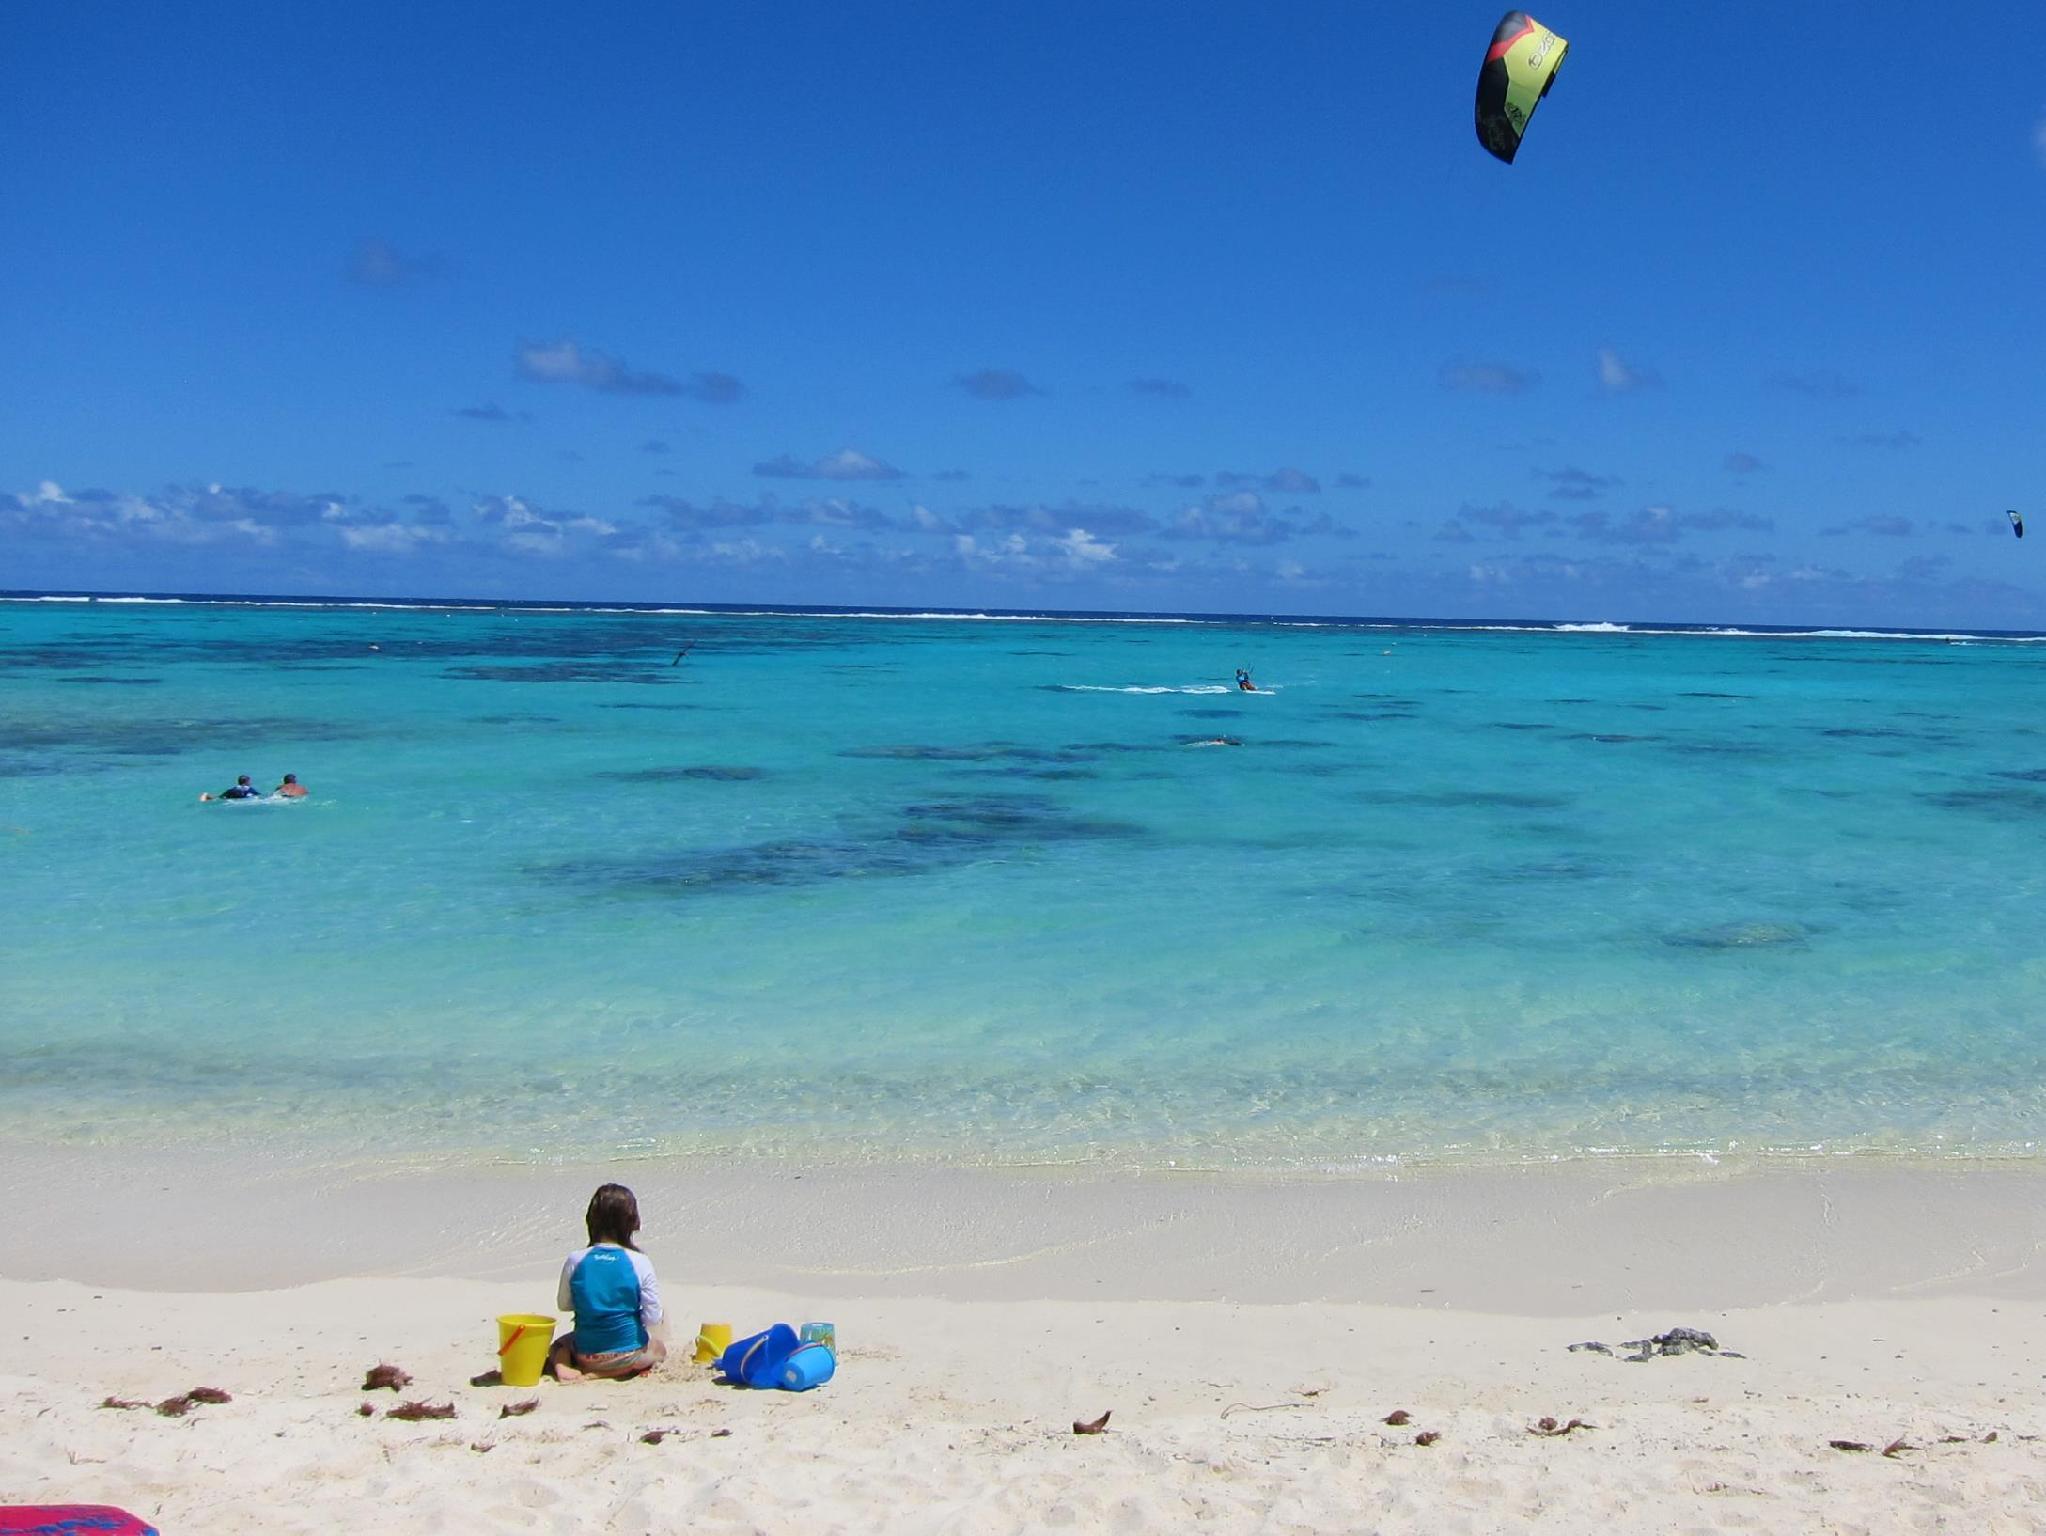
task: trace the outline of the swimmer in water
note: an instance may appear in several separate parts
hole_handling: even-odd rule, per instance
[[[1237,687],[1242,691],[1257,691],[1248,670],[1239,667],[1235,672]]]
[[[254,787],[249,775],[243,774],[238,777],[234,785],[216,796],[209,793],[202,793],[199,798],[202,803],[217,801],[247,800],[261,798],[261,793]]]
[[[281,783],[272,792],[274,796],[285,798],[296,798],[305,797],[308,793],[305,787],[299,783],[295,774],[286,772]]]

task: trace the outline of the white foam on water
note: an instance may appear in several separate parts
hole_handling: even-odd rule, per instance
[[[1081,693],[1088,692],[1134,695],[1219,695],[1251,691],[1238,689],[1234,685],[1217,683],[1190,685],[1106,685],[1060,684],[1054,686],[1061,691]],[[1261,686],[1257,692],[1269,691]]]

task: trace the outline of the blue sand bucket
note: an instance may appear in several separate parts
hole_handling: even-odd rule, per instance
[[[780,1385],[781,1367],[800,1344],[795,1329],[781,1322],[763,1332],[734,1341],[719,1358],[717,1368],[732,1382],[749,1387],[764,1388]]]
[[[799,1345],[784,1361],[777,1386],[790,1391],[805,1391],[829,1382],[835,1373],[836,1361],[835,1351],[820,1342]]]

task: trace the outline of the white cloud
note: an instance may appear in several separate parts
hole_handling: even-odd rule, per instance
[[[1084,529],[1075,527],[1056,543],[1064,550],[1069,561],[1078,566],[1093,566],[1113,562],[1116,558],[1116,546],[1096,539]]]
[[[446,542],[451,535],[445,527],[387,522],[381,523],[344,526],[338,530],[345,547],[355,550],[379,553],[408,554],[423,544]]]
[[[1601,347],[1597,353],[1597,370],[1601,388],[1608,393],[1626,393],[1659,385],[1661,380],[1653,369],[1629,365],[1611,347]]]
[[[526,344],[519,349],[518,364],[520,373],[529,379],[540,382],[580,382],[583,378],[587,367],[577,342],[565,339],[553,344]]]
[[[519,553],[550,557],[568,553],[570,535],[584,535],[601,543],[619,536],[619,525],[594,516],[571,512],[551,516],[516,495],[487,496],[471,506],[478,521],[505,530],[504,547]]]
[[[277,530],[247,517],[230,519],[199,521],[183,518],[163,519],[159,526],[160,536],[173,542],[196,545],[223,542],[230,536],[238,535],[256,544],[271,546],[277,543]]]
[[[743,382],[722,372],[698,372],[686,381],[655,371],[634,369],[621,359],[593,348],[585,348],[573,339],[565,338],[551,343],[520,341],[515,352],[515,372],[526,380],[543,383],[574,383],[609,394],[648,396],[685,396],[714,403],[733,403],[745,394]]]
[[[784,548],[750,538],[741,540],[713,542],[709,547],[710,553],[718,559],[741,565],[786,561],[788,554]]]
[[[786,453],[755,464],[752,472],[757,476],[775,478],[817,479],[844,481],[861,480],[891,480],[901,478],[903,471],[852,448],[846,448],[814,461],[801,461]]]

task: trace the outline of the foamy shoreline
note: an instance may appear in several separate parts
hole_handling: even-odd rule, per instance
[[[0,1396],[0,1500],[112,1501],[179,1531],[475,1531],[1586,1530],[2037,1530],[2046,1525],[2046,1279],[2046,1174],[2027,1166],[1641,1169],[1573,1166],[1500,1174],[1311,1181],[884,1170],[625,1168],[352,1174],[186,1159],[143,1173],[131,1159],[78,1157],[6,1168],[0,1299],[25,1335]],[[834,1320],[845,1352],[839,1379],[809,1396],[734,1392],[688,1364],[635,1383],[518,1392],[467,1384],[492,1363],[489,1318],[546,1304],[592,1180],[608,1172],[636,1185],[677,1323]],[[358,1416],[363,1371],[388,1359],[415,1375],[414,1396],[457,1406],[454,1421],[405,1424]],[[1707,1328],[1732,1352],[1631,1362],[1567,1346],[1591,1338],[1614,1345],[1679,1325]],[[181,1419],[97,1407],[104,1397],[156,1400],[204,1383],[235,1397]],[[1528,1432],[1544,1415],[1598,1426],[1555,1439]],[[1069,1424],[1106,1410],[1109,1434],[1076,1439]],[[504,1402],[532,1397],[533,1415],[500,1419]]]

